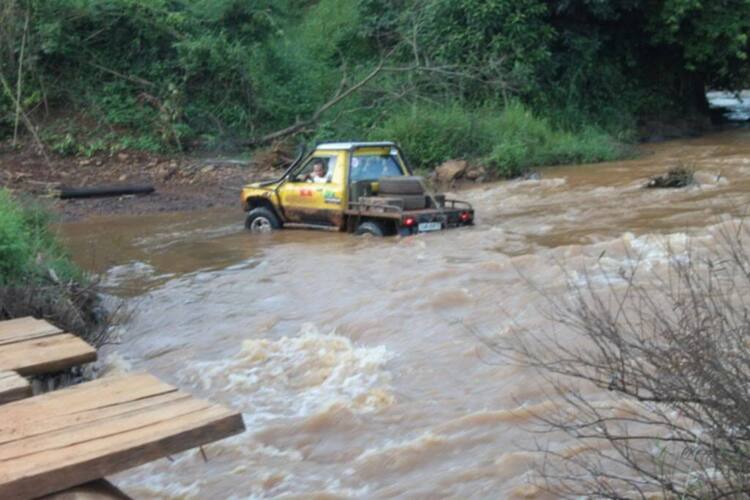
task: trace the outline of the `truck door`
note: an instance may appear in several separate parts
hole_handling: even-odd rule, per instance
[[[291,174],[288,180],[279,189],[279,196],[286,218],[291,222],[340,227],[343,222],[344,174],[343,153],[332,153],[320,154],[316,153],[295,172]],[[322,163],[322,172],[320,167]]]

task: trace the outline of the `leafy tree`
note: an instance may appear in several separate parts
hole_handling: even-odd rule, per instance
[[[701,2],[697,0],[636,0],[616,1],[566,0],[550,3],[550,22],[557,33],[553,59],[559,62],[546,75],[547,80],[575,85],[584,98],[591,98],[589,91],[601,93],[600,99],[594,94],[592,101],[596,103],[626,95],[633,102],[633,112],[640,116],[671,109],[683,114],[687,111],[707,112],[706,88],[741,88],[750,82],[750,70],[745,62],[750,51],[750,0],[723,0],[715,2]]]
[[[13,130],[18,108],[32,114],[59,107],[95,119],[103,130],[136,147],[182,147],[236,142],[263,135],[314,115],[337,91],[363,79],[387,57],[387,66],[379,75],[301,131],[309,136],[330,133],[365,136],[384,116],[428,104],[458,104],[468,110],[489,106],[504,107],[518,98],[556,126],[575,131],[598,125],[614,131],[633,128],[636,119],[706,112],[705,88],[737,89],[750,85],[750,42],[750,0],[435,0],[147,0],[7,0],[0,5],[0,73],[8,84],[0,93],[0,133]],[[68,124],[60,133],[81,140]]]
[[[425,4],[421,18],[415,22],[422,24],[423,35],[420,45],[434,60],[450,65],[457,65],[478,70],[477,77],[493,83],[495,88],[520,94],[537,90],[535,76],[539,68],[549,63],[550,56],[549,47],[553,32],[546,20],[547,9],[543,2],[536,0],[463,0],[459,1],[445,0],[434,0]]]

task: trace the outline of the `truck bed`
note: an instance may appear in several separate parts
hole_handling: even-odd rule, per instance
[[[473,207],[467,202],[458,200],[446,199],[443,207],[437,207],[411,210],[407,210],[394,205],[353,202],[349,204],[349,208],[345,212],[346,215],[371,216],[376,217],[395,219],[400,219],[406,216],[418,217],[441,214],[468,212],[473,213]]]
[[[424,223],[439,222],[444,229],[473,223],[474,210],[469,203],[457,200],[445,200],[444,206],[440,207],[410,210],[406,210],[394,205],[355,202],[349,204],[349,208],[344,213],[351,222],[349,226],[350,232],[362,219],[389,220],[394,222],[397,228],[402,227],[405,221],[412,218],[411,225],[417,227]]]

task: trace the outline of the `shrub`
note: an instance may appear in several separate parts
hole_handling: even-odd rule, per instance
[[[513,102],[501,110],[486,108],[472,110],[457,104],[445,107],[439,105],[414,107],[397,111],[382,125],[370,134],[373,139],[394,139],[402,145],[415,165],[420,168],[433,168],[445,160],[458,158],[474,160],[489,166],[497,175],[507,177],[517,176],[530,167],[566,163],[584,163],[615,159],[623,154],[624,150],[612,137],[605,133],[592,128],[586,128],[578,132],[565,131],[552,127],[547,120],[537,117],[519,102]]]
[[[608,134],[589,127],[576,132],[567,131],[552,127],[548,121],[535,116],[521,105],[516,103],[509,106],[500,114],[497,126],[498,134],[494,148],[487,158],[487,163],[499,174],[507,177],[518,175],[532,166],[540,166],[571,163],[589,163],[616,159],[622,155],[624,151]]]
[[[25,274],[28,268],[32,249],[26,230],[23,213],[12,201],[7,191],[0,189],[0,284],[14,280]]]
[[[419,168],[433,168],[440,163],[450,158],[475,158],[483,156],[491,150],[491,132],[487,118],[477,113],[473,113],[457,105],[446,107],[439,106],[424,106],[403,108],[394,113],[386,122],[372,133],[371,137],[376,140],[396,140],[405,150],[414,165]]]
[[[106,342],[109,322],[109,316],[101,306],[95,283],[76,267],[50,227],[52,220],[50,213],[38,205],[28,203],[18,204],[5,189],[0,189],[0,320],[29,315],[48,319],[65,330],[77,334],[95,346],[99,346]]]
[[[718,225],[710,248],[695,247],[689,241],[680,252],[667,245],[668,269],[661,273],[639,263],[638,258],[604,283],[588,269],[574,279],[571,273],[568,294],[547,297],[545,315],[561,328],[544,331],[518,331],[489,345],[512,360],[537,369],[544,380],[545,393],[554,398],[554,409],[536,414],[546,432],[562,432],[574,440],[574,450],[542,446],[541,475],[556,497],[617,498],[746,498],[750,488],[750,402],[746,394],[750,383],[750,322],[749,230],[742,219]],[[602,391],[597,395],[591,394],[591,385]]]
[[[11,284],[19,282],[36,281],[51,274],[61,281],[77,280],[82,278],[81,272],[76,268],[50,228],[52,217],[50,213],[38,204],[27,202],[21,205],[14,201],[6,190],[0,190],[0,284]]]

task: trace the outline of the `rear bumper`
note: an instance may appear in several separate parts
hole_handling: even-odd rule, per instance
[[[398,233],[402,235],[407,235],[425,232],[420,230],[420,225],[429,225],[432,231],[435,223],[439,223],[442,230],[473,225],[474,221],[474,210],[470,208],[459,209],[457,208],[439,210],[404,212],[398,224]]]

